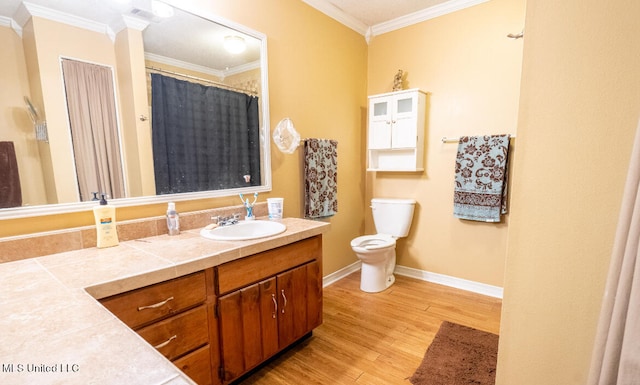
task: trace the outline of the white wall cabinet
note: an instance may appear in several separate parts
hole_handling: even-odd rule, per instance
[[[411,89],[388,93],[369,96],[368,146],[367,150],[368,160],[368,171],[423,171],[424,132],[426,111],[426,93],[417,89]]]

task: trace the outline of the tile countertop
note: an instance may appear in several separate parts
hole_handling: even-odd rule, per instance
[[[184,374],[106,309],[96,300],[198,271],[236,259],[295,242],[328,231],[329,223],[293,218],[286,218],[281,221],[288,227],[285,232],[271,237],[244,241],[213,241],[199,236],[199,229],[189,230],[172,237],[165,235],[123,242],[119,246],[103,249],[91,248],[0,264],[0,376],[1,384],[151,384],[194,384]]]

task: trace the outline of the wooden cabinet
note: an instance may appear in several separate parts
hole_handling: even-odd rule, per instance
[[[306,335],[322,323],[322,237],[318,235],[292,244],[242,258],[196,273],[103,299],[101,303],[198,384],[218,384],[231,382]]]
[[[426,93],[416,89],[411,89],[395,92],[370,96],[369,100],[368,145],[367,151],[368,155],[368,170],[379,171],[423,171],[424,130],[426,115]]]
[[[217,341],[217,335],[211,335],[212,331],[217,334],[217,330],[211,327],[210,319],[213,315],[213,306],[207,306],[207,281],[213,282],[213,269],[203,271],[107,298],[102,300],[102,304],[176,365],[186,374],[200,385],[219,383],[217,376],[213,376],[212,365],[218,365],[219,359],[217,344],[212,347],[210,341]],[[214,295],[212,286],[209,295]]]
[[[221,292],[218,301],[220,341],[223,360],[221,372],[225,383],[234,380],[306,335],[322,323],[321,237],[316,237],[251,257],[231,262],[218,267],[219,288],[229,292]],[[232,278],[242,271],[246,272],[243,279]]]

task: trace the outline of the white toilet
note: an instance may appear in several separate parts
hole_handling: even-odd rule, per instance
[[[396,262],[396,239],[407,236],[411,225],[416,201],[412,199],[388,199],[372,198],[371,205],[375,228],[378,234],[361,236],[351,240],[351,246],[358,258],[362,261],[360,290],[367,292],[379,292],[385,290],[394,283],[395,279],[393,274]]]

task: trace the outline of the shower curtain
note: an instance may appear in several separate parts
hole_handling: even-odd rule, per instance
[[[640,124],[637,131],[627,178],[622,206],[610,266],[594,348],[588,385],[625,385],[638,384],[640,377],[640,262],[638,257],[640,242]]]
[[[247,187],[261,184],[260,165],[260,146],[258,98],[242,93],[185,81],[158,74],[152,73],[152,136],[156,190],[156,194],[165,194]]]

